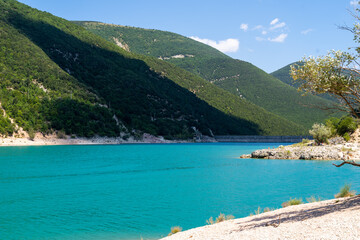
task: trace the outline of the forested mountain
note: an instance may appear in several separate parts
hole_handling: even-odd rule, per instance
[[[296,62],[289,64],[269,74],[277,78],[286,84],[287,84],[298,89],[301,84],[301,82],[300,80],[296,81],[294,81],[292,77],[290,75],[291,65],[302,64],[300,62]],[[338,100],[333,97],[332,97],[328,94],[323,94],[319,95],[316,95],[324,99],[337,102],[336,101]]]
[[[290,70],[291,70],[290,66],[295,64],[299,64],[299,62],[296,62],[289,64],[269,74],[277,78],[286,84],[287,84],[296,88],[297,88],[300,86],[300,82],[295,82],[290,75]]]
[[[183,36],[174,33],[155,30],[144,29],[96,22],[75,22],[90,31],[118,45],[128,51],[152,56],[174,64],[193,73],[226,90],[231,93],[249,101],[287,119],[302,125],[308,128],[315,122],[320,122],[329,117],[328,113],[313,106],[329,106],[331,103],[327,100],[314,96],[308,96],[304,97],[294,88],[247,62],[234,59],[209,46]]]
[[[131,53],[71,22],[37,10],[13,0],[0,0],[0,101],[1,105],[0,124],[0,135],[11,135],[17,125],[29,132],[49,133],[55,130],[62,130],[68,134],[90,137],[94,135],[107,136],[116,136],[126,128],[130,131],[134,129],[156,135],[161,135],[170,138],[187,138],[192,136],[192,127],[199,129],[202,133],[211,135],[210,129],[215,134],[238,134],[291,135],[302,134],[305,130],[300,126],[266,111],[262,108],[211,84],[205,80],[174,65],[152,57]]]

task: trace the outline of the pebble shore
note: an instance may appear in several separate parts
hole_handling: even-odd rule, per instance
[[[231,220],[207,226],[192,229],[163,238],[163,240],[240,240],[261,240],[265,239],[270,240],[301,240],[305,239],[310,240],[356,240],[360,239],[360,195],[350,198],[342,198],[292,206],[253,216]]]

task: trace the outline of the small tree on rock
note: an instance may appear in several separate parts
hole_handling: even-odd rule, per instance
[[[330,138],[332,134],[332,133],[331,129],[323,124],[321,124],[315,123],[312,127],[312,129],[308,131],[313,137],[316,143],[319,144],[323,143],[327,143],[329,137]]]

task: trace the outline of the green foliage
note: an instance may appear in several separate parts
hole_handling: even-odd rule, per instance
[[[350,116],[346,116],[341,119],[336,127],[337,131],[337,132],[340,136],[344,136],[347,132],[347,134],[352,133],[357,129],[357,123],[354,118]]]
[[[297,64],[292,65],[290,74],[295,81],[301,81],[300,89],[306,92],[314,94],[328,94],[338,100],[337,108],[340,108],[357,118],[360,118],[360,97],[359,93],[360,87],[359,77],[360,75],[358,69],[359,69],[360,47],[355,47],[353,52],[347,52],[331,50],[327,55],[316,57],[304,57],[301,65]],[[354,40],[356,44],[360,44],[360,34],[359,15],[360,9],[356,8],[357,13],[351,14],[355,17],[355,22],[352,28],[345,27],[354,34]]]
[[[269,74],[277,78],[286,84],[298,89],[301,85],[302,80],[300,79],[296,81],[290,76],[291,66],[296,64],[297,65],[302,66],[303,63],[301,62],[294,62],[294,63],[286,65],[286,66],[279,69]],[[318,96],[327,100],[333,101],[337,102],[337,99],[333,97],[332,97],[328,94],[318,94]]]
[[[12,124],[9,118],[5,116],[3,111],[4,110],[0,109],[0,136],[6,136],[4,137],[10,136],[15,132],[15,128],[14,124]]]
[[[33,141],[35,137],[35,133],[34,129],[30,128],[28,130],[29,139]]]
[[[358,125],[357,121],[352,117],[350,116],[344,116],[346,117],[338,118],[332,117],[326,121],[326,125],[328,129],[330,129],[332,137],[338,135],[343,137],[346,141],[350,141],[350,134],[354,132],[357,129]]]
[[[327,119],[325,123],[326,126],[330,129],[331,133],[331,137],[336,136],[338,131],[337,128],[339,124],[340,120],[341,119],[334,117],[330,117],[332,118]]]
[[[182,231],[182,228],[179,226],[173,226],[175,227],[171,227],[171,232],[167,235],[170,236],[177,233]]]
[[[67,134],[87,137],[98,136],[119,136],[120,128],[114,120],[114,116],[131,131],[135,129],[157,135],[162,135],[169,139],[182,138],[191,138],[193,134],[191,127],[195,127],[208,136],[211,129],[215,135],[235,134],[292,135],[303,134],[304,128],[285,119],[277,116],[194,75],[170,63],[151,57],[128,52],[75,24],[47,13],[39,11],[13,0],[0,0],[0,101],[8,116],[27,131],[47,133],[61,130]],[[205,53],[209,49],[197,42],[196,47],[201,45]],[[214,54],[218,54],[218,50],[212,50]]]
[[[65,131],[61,130],[60,129],[57,133],[57,138],[62,139],[66,139],[67,137]]]
[[[347,143],[351,138],[348,132],[346,132],[343,136],[344,139]]]
[[[318,144],[322,143],[326,143],[328,139],[329,138],[330,138],[332,134],[330,129],[326,126],[323,124],[321,124],[315,123],[312,128],[309,132],[313,137],[314,138],[316,143]]]
[[[294,205],[299,205],[303,203],[302,199],[300,198],[301,199],[293,198],[295,199],[290,198],[290,200],[283,203],[281,205],[283,208]]]
[[[346,184],[341,188],[339,193],[335,195],[335,198],[350,197],[352,197],[356,195],[356,191],[352,190],[351,189],[351,184]]]
[[[177,34],[173,33],[156,30],[151,30],[93,22],[75,22],[90,31],[106,39],[111,42],[124,46],[126,45],[130,51],[163,59],[197,75],[239,97],[255,104],[269,111],[308,128],[315,122],[322,122],[327,116],[325,111],[315,108],[308,108],[312,105],[321,106],[330,106],[331,102],[322,98],[311,96],[307,96],[303,97],[296,89],[284,83],[251,64],[243,61],[232,59],[219,51],[209,46]]]

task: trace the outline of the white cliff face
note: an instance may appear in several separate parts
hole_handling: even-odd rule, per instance
[[[129,46],[125,43],[123,42],[121,42],[121,40],[117,38],[113,37],[114,42],[115,40],[116,45],[117,45],[123,49],[129,52],[130,52]]]
[[[178,55],[170,56],[161,56],[157,58],[163,60],[176,59],[191,58],[195,57],[194,55],[188,54],[176,54]]]

